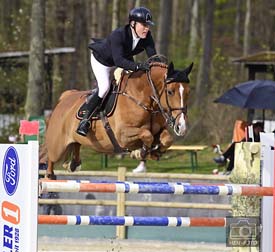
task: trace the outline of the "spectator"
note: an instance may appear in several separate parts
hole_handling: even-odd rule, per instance
[[[233,142],[223,154],[213,159],[217,164],[225,165],[228,159],[229,161],[229,163],[226,169],[226,174],[230,174],[234,167],[234,160],[235,146],[236,142]],[[263,132],[264,128],[264,124],[261,122],[257,122],[253,124],[253,128],[254,142],[260,142],[260,132]],[[246,141],[246,138],[244,138],[243,137],[242,142]]]
[[[62,215],[62,207],[58,204],[45,204],[47,205],[43,205],[43,214],[50,215]],[[54,192],[48,192],[50,193],[42,194],[42,198],[49,199],[58,199],[59,197],[58,193]]]

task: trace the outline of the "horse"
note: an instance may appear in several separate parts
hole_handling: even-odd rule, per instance
[[[187,104],[189,96],[190,90],[188,83],[189,83],[188,74],[186,79],[186,77],[171,78],[172,81],[166,80],[167,87],[166,91],[166,95],[161,96],[161,102],[165,108],[169,108],[173,107],[172,111],[173,110],[182,110],[182,112],[177,115],[181,123],[177,123],[173,125],[173,132],[178,136],[185,136],[187,129],[186,119],[187,113]],[[151,151],[149,155],[151,159],[159,160],[160,156],[171,146],[174,140],[173,136],[168,129],[167,125],[167,121],[161,113],[157,113],[152,116],[152,123],[158,130],[159,134],[155,135],[154,147]],[[140,161],[138,165],[133,171],[134,173],[143,172],[147,171],[146,162],[147,158],[140,158],[139,157]],[[181,103],[178,109],[176,107],[176,103],[173,105],[169,104],[169,100],[175,101],[175,98],[168,99],[174,94],[175,90],[181,97]],[[183,71],[184,72],[190,73],[193,66],[193,62],[188,68]],[[173,66],[168,69],[172,69],[168,76],[174,71]],[[131,158],[135,158],[136,155],[131,154]]]
[[[81,166],[80,151],[81,145],[87,146],[98,152],[108,154],[112,154],[116,152],[130,152],[138,150],[137,158],[145,158],[150,151],[155,141],[159,143],[158,150],[165,151],[172,143],[171,135],[168,130],[164,125],[169,125],[173,128],[177,135],[184,135],[186,131],[187,102],[188,94],[190,90],[188,83],[189,81],[188,76],[192,69],[192,64],[182,71],[175,70],[172,63],[168,65],[161,62],[150,62],[150,71],[146,72],[141,71],[125,74],[121,81],[120,87],[117,93],[116,107],[108,119],[101,120],[108,122],[107,126],[99,120],[92,120],[90,130],[86,138],[76,133],[79,122],[75,115],[85,101],[88,91],[68,90],[62,93],[48,121],[46,129],[45,141],[48,159],[48,164],[46,177],[50,178],[54,177],[54,164],[62,160],[66,161],[62,164],[72,171],[77,169]],[[111,130],[112,139],[105,128]]]

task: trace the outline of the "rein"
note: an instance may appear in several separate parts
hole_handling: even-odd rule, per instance
[[[134,97],[128,94],[125,90],[127,86],[128,81],[132,73],[130,74],[129,74],[127,78],[126,83],[123,90],[119,92],[117,92],[117,93],[122,95],[130,99],[131,100],[137,105],[141,107],[145,110],[153,114],[158,113],[159,113],[159,110],[154,110],[156,109],[146,106],[145,104],[138,100]]]
[[[148,81],[151,87],[153,92],[153,96],[150,97],[155,101],[159,108],[160,112],[164,118],[167,124],[172,128],[174,126],[175,120],[172,116],[171,110],[169,105],[167,102],[168,106],[168,114],[165,110],[161,104],[159,95],[158,94],[154,84],[151,77],[150,71],[148,71],[147,73],[146,71]],[[167,98],[167,93],[166,95],[166,100]]]
[[[127,93],[125,92],[120,93],[124,96],[125,96],[134,102],[139,106],[143,108],[145,110],[152,113],[157,113],[160,112],[153,109],[148,107],[144,104],[136,99],[132,96],[131,96]]]

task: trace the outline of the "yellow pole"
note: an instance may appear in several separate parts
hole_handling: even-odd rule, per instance
[[[125,193],[117,193],[117,211],[116,215],[119,216],[125,216],[126,209],[125,205],[125,201],[126,197]],[[116,229],[116,237],[119,239],[125,239],[126,237],[126,232],[125,226],[117,226]],[[118,181],[125,181],[126,175],[126,167],[119,167],[118,170]]]

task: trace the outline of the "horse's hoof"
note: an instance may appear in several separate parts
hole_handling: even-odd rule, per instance
[[[81,169],[81,161],[75,161],[73,158],[71,161],[63,164],[63,167],[66,169],[70,172],[80,171]]]
[[[56,178],[57,178],[55,174],[50,174],[46,173],[45,175],[45,179],[56,180]]]
[[[70,162],[64,162],[62,165],[62,166],[65,170],[69,170]]]
[[[133,159],[141,160],[142,159],[141,154],[141,150],[139,149],[137,150],[135,150],[130,153],[130,157]]]
[[[130,158],[135,159],[135,155],[134,152],[136,151],[131,151],[130,154]]]

